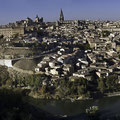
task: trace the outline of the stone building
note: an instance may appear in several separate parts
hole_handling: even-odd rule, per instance
[[[59,21],[62,22],[64,21],[64,17],[62,9],[61,9]]]
[[[62,10],[61,8],[59,19],[60,20],[56,22],[56,26],[58,26],[60,22],[60,24],[69,24],[78,25],[79,24],[79,20],[65,20],[64,15]]]
[[[35,20],[35,23],[43,23],[43,17],[39,18],[37,14]]]
[[[11,37],[16,34],[23,35],[24,35],[25,31],[24,32],[24,27],[1,27],[0,30],[0,35],[3,35],[5,37]]]

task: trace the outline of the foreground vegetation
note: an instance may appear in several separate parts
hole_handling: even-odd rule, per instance
[[[88,97],[100,96],[105,94],[106,93],[110,92],[119,91],[120,87],[119,82],[116,75],[114,75],[104,78],[99,78],[93,77],[93,81],[86,81],[88,80],[82,78],[76,79],[73,80],[75,81],[71,81],[66,78],[59,80],[55,81],[51,87],[50,81],[50,77],[45,75],[35,75],[23,76],[16,74],[14,74],[14,76],[10,75],[10,74],[5,67],[1,67],[0,74],[0,120],[52,120],[75,120],[76,116],[69,116],[65,118],[59,117],[55,117],[52,115],[40,109],[35,107],[34,105],[35,104],[30,102],[30,97],[27,96],[36,96],[39,98],[41,95],[43,98],[52,99],[50,98],[58,99],[65,98],[63,99],[71,98],[75,99],[82,96],[83,98]],[[85,120],[104,120],[108,119],[111,120],[115,120],[120,119],[120,116],[106,116],[102,117],[103,112],[101,110],[100,112],[98,108],[96,109],[86,109],[85,113],[78,115],[77,119],[78,118]],[[43,84],[44,81],[49,81],[45,83],[47,84]],[[28,85],[29,87],[31,89],[28,89]],[[22,88],[25,87],[25,89]]]
[[[51,119],[55,120],[57,119],[48,113],[44,111],[37,108],[36,108],[28,103],[26,98],[25,97],[27,92],[19,89],[17,89],[11,90],[13,89],[0,88],[0,120],[51,120]]]
[[[74,80],[66,78],[66,77],[51,82],[50,77],[51,76],[41,75],[25,75],[14,73],[10,74],[5,67],[0,67],[0,86],[3,87],[3,86],[7,88],[15,88],[28,89],[30,90],[29,95],[30,96],[37,98],[54,99],[81,99],[92,98],[101,97],[105,95],[107,93],[111,93],[115,92],[120,91],[120,86],[119,81],[116,75],[112,75],[105,78],[96,78],[98,77],[93,74],[93,76],[92,81],[89,81],[83,78],[74,78]]]

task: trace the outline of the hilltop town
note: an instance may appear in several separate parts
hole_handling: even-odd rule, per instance
[[[79,95],[87,92],[86,89],[93,92],[99,89],[102,93],[110,90],[115,91],[119,90],[120,78],[120,21],[103,21],[81,20],[65,20],[62,9],[61,9],[59,20],[55,22],[44,22],[43,17],[39,18],[37,14],[35,21],[30,18],[5,25],[0,25],[0,65],[7,67],[9,72],[17,72],[22,74],[39,75],[43,74],[49,77],[49,78],[43,80],[42,83],[45,86],[49,86],[54,87],[57,82],[56,89],[59,89],[59,84],[66,84],[69,82],[71,87],[75,82],[77,87],[70,90],[75,92],[77,90]],[[68,82],[65,83],[59,83],[63,80]],[[64,93],[66,88],[64,85],[63,89]],[[78,83],[79,78],[82,82]]]

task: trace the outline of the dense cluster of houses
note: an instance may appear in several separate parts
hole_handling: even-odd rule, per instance
[[[60,20],[56,22],[43,22],[43,18],[41,18],[41,19],[37,16],[34,22],[29,18],[28,17],[25,21],[17,22],[18,25],[24,23],[24,28],[29,29],[23,36],[16,38],[18,39],[14,38],[14,42],[18,42],[18,43],[22,41],[25,43],[34,43],[38,42],[39,43],[46,44],[48,48],[47,50],[49,51],[57,47],[57,51],[51,52],[50,54],[46,54],[41,61],[39,61],[35,69],[35,72],[38,73],[42,72],[52,77],[52,80],[56,80],[63,77],[67,77],[70,79],[82,77],[88,80],[92,80],[92,76],[95,75],[99,77],[105,77],[110,75],[115,74],[119,77],[120,73],[120,61],[119,57],[120,53],[120,22],[118,21],[102,21],[80,20],[64,20],[63,12],[61,10],[60,19]],[[7,40],[9,44],[13,38],[6,38],[6,42]],[[42,52],[45,53],[45,51]]]
[[[115,26],[114,24],[117,22],[113,22],[114,27],[113,29],[111,26],[111,22],[107,21],[102,21],[104,22],[98,21],[79,21],[79,25],[77,26],[71,23],[62,24],[51,29],[53,31],[49,33],[51,34],[51,35],[54,39],[49,38],[45,41],[45,38],[43,38],[43,42],[44,41],[48,43],[54,42],[56,41],[59,47],[59,50],[55,53],[49,55],[43,58],[42,62],[41,60],[40,62],[35,70],[37,72],[41,71],[48,75],[52,76],[52,79],[55,80],[64,76],[68,77],[71,79],[78,77],[82,77],[88,80],[92,80],[92,78],[93,74],[99,77],[106,77],[110,75],[115,74],[119,77],[120,71],[120,64],[119,59],[120,45],[119,47],[120,40],[120,36],[119,29],[117,25]],[[89,49],[82,49],[77,45],[83,45],[84,47],[87,43],[90,47]]]

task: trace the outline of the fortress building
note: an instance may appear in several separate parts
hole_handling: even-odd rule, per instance
[[[6,38],[8,38],[9,36],[9,38],[17,34],[22,35],[26,34],[25,33],[25,31],[32,31],[35,29],[33,28],[38,28],[39,25],[40,27],[43,23],[43,17],[39,18],[38,15],[37,15],[35,19],[35,20],[30,19],[32,18],[27,17],[25,20],[17,21],[14,23],[9,23],[8,25],[4,25],[0,26],[0,35],[2,35]]]
[[[24,27],[1,27],[0,30],[0,35],[3,35],[5,37],[11,37],[16,34],[23,35],[24,35]]]

